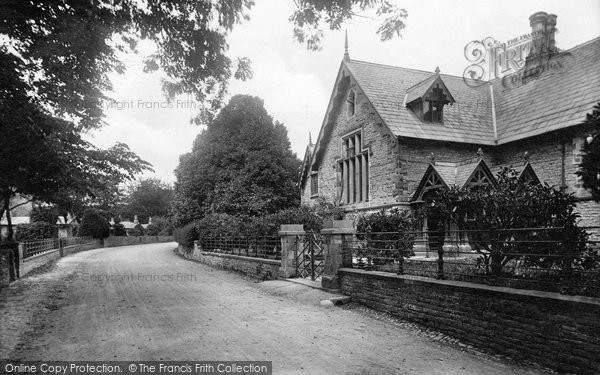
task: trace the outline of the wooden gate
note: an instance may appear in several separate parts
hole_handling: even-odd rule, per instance
[[[310,231],[305,234],[304,240],[298,254],[296,254],[296,275],[305,278],[309,278],[314,281],[322,275],[324,270],[324,260],[323,247],[322,245],[323,239],[321,235],[313,232],[314,231]]]

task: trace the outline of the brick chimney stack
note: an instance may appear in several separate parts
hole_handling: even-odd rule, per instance
[[[545,12],[537,12],[529,17],[530,23],[532,30],[532,44],[530,52],[526,59],[526,68],[528,69],[539,66],[547,62],[549,57],[558,51],[555,44],[555,36],[557,15],[552,14],[548,14]]]

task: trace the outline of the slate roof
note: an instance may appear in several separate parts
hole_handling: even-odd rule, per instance
[[[455,104],[444,106],[444,124],[425,123],[416,117],[412,111],[404,106],[406,98],[417,92],[435,79],[436,73],[353,60],[343,62],[382,119],[394,135],[406,137],[486,145],[498,145],[579,124],[600,98],[600,37],[566,51],[566,57],[561,59],[562,68],[546,70],[538,79],[522,84],[512,85],[509,77],[494,80],[489,84],[473,87],[465,83],[462,77],[440,74],[442,80],[455,99]],[[496,135],[494,131],[490,85],[493,90],[496,119]]]
[[[467,163],[439,162],[432,166],[448,186],[453,186],[464,187],[468,180],[475,170],[480,163],[480,161],[475,161]]]
[[[406,98],[405,103],[409,103],[418,98],[422,97],[426,92],[437,77],[434,75],[412,86],[406,90]]]
[[[442,80],[455,99],[455,104],[444,106],[444,124],[423,123],[410,109],[404,107],[404,101],[407,89],[431,77],[435,73],[351,60],[344,62],[359,86],[390,130],[397,136],[467,143],[493,145],[494,139],[491,117],[491,110],[489,96],[489,87],[483,86],[473,88],[464,83],[462,77],[439,74]],[[485,106],[483,110],[477,106]]]
[[[457,187],[462,188],[466,186],[476,169],[480,167],[489,177],[492,184],[497,184],[495,176],[497,174],[490,169],[484,159],[475,158],[471,158],[458,162],[438,162],[434,164],[430,164],[421,178],[421,180],[418,186],[412,194],[411,199],[413,202],[422,197],[425,182],[428,178],[432,169],[436,172],[442,180],[446,187],[456,186]],[[525,167],[522,167],[519,172],[520,175]]]
[[[559,60],[564,64],[562,68],[555,66],[555,69],[546,69],[538,79],[516,87],[510,84],[510,78],[505,78],[508,87],[504,87],[501,79],[497,79],[492,82],[496,104],[496,117],[498,129],[498,144],[501,144],[580,124],[585,118],[585,114],[591,112],[593,107],[600,99],[600,37],[568,50],[568,54]]]

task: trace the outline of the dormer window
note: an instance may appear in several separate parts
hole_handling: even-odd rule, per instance
[[[353,90],[350,90],[350,91],[347,98],[348,118],[354,115],[355,113],[355,94]]]
[[[454,103],[455,101],[439,75],[439,70],[436,70],[436,74],[429,78],[413,86],[407,90],[406,97],[406,107],[413,111],[420,120],[427,123],[434,123],[443,124],[444,119],[443,112],[444,105]]]

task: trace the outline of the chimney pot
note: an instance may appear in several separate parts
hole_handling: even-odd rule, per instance
[[[525,68],[526,72],[523,76],[524,79],[540,74],[539,73],[537,68],[547,61],[551,54],[556,53],[557,49],[555,45],[555,29],[557,16],[553,14],[548,14],[545,12],[537,12],[529,17],[532,34],[531,48],[526,60]]]

